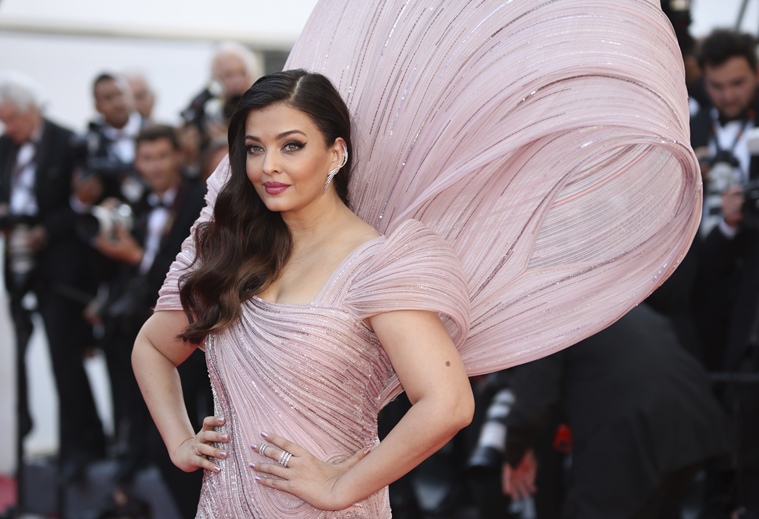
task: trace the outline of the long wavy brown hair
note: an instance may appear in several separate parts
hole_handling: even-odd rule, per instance
[[[279,276],[291,253],[292,237],[280,214],[267,209],[247,177],[246,168],[245,128],[249,113],[277,103],[285,103],[310,117],[322,134],[328,147],[340,136],[347,145],[348,161],[333,181],[338,195],[349,206],[348,189],[353,155],[350,114],[339,93],[325,76],[300,69],[280,72],[262,77],[243,95],[230,123],[228,134],[231,176],[219,193],[215,203],[213,218],[197,227],[194,237],[196,248],[196,267],[181,278],[180,298],[189,323],[179,338],[198,344],[210,333],[221,331],[233,324],[239,316],[241,303],[258,293]]]

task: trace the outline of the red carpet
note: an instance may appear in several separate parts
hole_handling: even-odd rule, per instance
[[[0,476],[0,512],[5,511],[10,506],[16,504],[16,483],[14,478],[7,476]]]

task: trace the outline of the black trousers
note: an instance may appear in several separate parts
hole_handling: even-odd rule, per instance
[[[61,450],[64,454],[70,449],[102,454],[105,446],[102,424],[96,409],[91,387],[84,368],[84,357],[86,349],[92,346],[92,329],[83,316],[84,306],[52,290],[38,291],[38,307],[47,335],[52,366],[58,394]]]
[[[63,455],[83,452],[101,454],[105,445],[102,423],[97,412],[91,388],[84,367],[84,356],[86,349],[92,345],[92,329],[83,316],[84,304],[74,301],[50,287],[38,281],[34,291],[37,301],[37,311],[41,317],[45,329],[58,398],[59,412],[59,434],[60,450]],[[19,421],[22,432],[32,424],[28,407],[27,371],[29,367],[24,361],[28,343],[33,331],[32,315],[35,309],[26,309],[22,303],[25,291],[10,287],[10,310],[16,336],[16,352],[20,359],[22,368],[18,374]]]

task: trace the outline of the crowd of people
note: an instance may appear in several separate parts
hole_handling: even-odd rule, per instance
[[[456,455],[442,454],[455,475],[442,514],[462,504],[475,504],[482,518],[515,517],[515,503],[534,498],[539,518],[680,517],[683,500],[699,479],[702,518],[759,517],[759,278],[756,267],[759,242],[759,72],[755,37],[731,30],[716,30],[702,41],[681,40],[692,106],[691,143],[701,161],[705,198],[701,230],[676,273],[647,300],[608,329],[563,352],[506,371],[470,380],[478,403],[475,421],[452,440]],[[131,367],[132,348],[142,326],[150,318],[166,274],[205,203],[206,181],[227,152],[227,127],[242,96],[260,74],[250,53],[237,44],[221,46],[212,63],[214,83],[189,102],[176,128],[151,120],[155,96],[148,79],[135,72],[104,72],[92,80],[93,100],[98,116],[81,136],[46,118],[34,83],[15,73],[0,79],[0,226],[5,237],[5,282],[19,356],[23,357],[32,329],[32,313],[40,314],[47,334],[60,412],[59,478],[64,486],[85,480],[88,465],[107,456],[116,460],[114,501],[103,508],[103,518],[131,499],[130,484],[149,461],[157,465],[182,517],[195,517],[203,471],[183,472],[173,465],[150,417]],[[183,399],[195,431],[214,410],[204,353],[196,349],[179,368]],[[84,368],[84,359],[91,347],[104,350],[112,395],[114,433],[107,439]],[[389,487],[395,517],[422,517],[411,475]],[[26,388],[32,369],[19,372],[19,433],[23,438],[35,425],[28,407]],[[400,397],[380,413],[380,430],[390,431],[409,404]]]
[[[147,78],[137,72],[103,72],[92,80],[93,105],[98,114],[81,136],[45,117],[40,89],[33,79],[11,71],[0,79],[0,119],[4,127],[0,143],[0,215],[5,241],[5,279],[19,358],[23,358],[33,328],[32,313],[40,314],[47,335],[59,406],[59,478],[63,486],[83,481],[88,465],[107,456],[118,461],[114,479],[121,503],[137,473],[151,460],[165,470],[163,475],[183,516],[194,515],[201,473],[186,474],[174,468],[161,445],[132,373],[130,357],[135,337],[154,306],[158,289],[204,203],[205,181],[226,153],[226,122],[240,96],[260,74],[254,54],[242,45],[230,43],[218,47],[211,65],[214,92],[203,91],[189,101],[176,126],[156,123],[151,116],[156,96]],[[83,363],[94,347],[105,352],[111,391],[114,429],[112,437],[106,437]],[[182,366],[186,400],[198,421],[212,412],[213,406],[204,359],[200,353]],[[27,376],[37,376],[32,366],[19,371],[19,434],[23,439],[34,427],[27,400]],[[186,490],[196,487],[195,497]]]

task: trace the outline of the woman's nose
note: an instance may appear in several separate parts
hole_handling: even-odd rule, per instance
[[[279,156],[276,152],[266,152],[264,158],[263,169],[265,173],[270,174],[277,173],[281,171]]]

